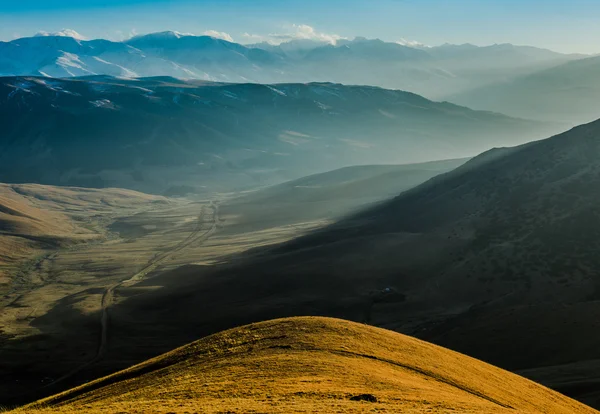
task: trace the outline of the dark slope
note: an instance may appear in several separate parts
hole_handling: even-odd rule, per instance
[[[413,162],[470,155],[494,146],[522,143],[556,127],[485,112],[479,112],[447,103],[437,103],[413,94],[370,87],[329,84],[284,84],[275,86],[251,84],[221,84],[175,81],[169,78],[126,80],[104,77],[64,80],[16,77],[0,79],[0,120],[3,130],[0,140],[0,181],[129,188],[153,192],[169,191],[170,187],[186,185],[195,190],[219,190],[271,183],[351,164]]]

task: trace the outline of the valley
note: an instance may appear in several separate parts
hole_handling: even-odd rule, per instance
[[[582,315],[583,308],[595,315],[597,280],[586,270],[596,267],[593,193],[580,193],[581,183],[596,180],[597,121],[547,139],[508,148],[494,148],[475,157],[397,165],[360,165],[315,174],[277,184],[224,191],[231,186],[185,189],[186,195],[150,195],[129,190],[6,184],[2,187],[3,287],[0,317],[1,403],[10,406],[31,402],[130,367],[211,334],[245,324],[300,315],[331,316],[390,329],[438,344],[535,379],[592,406],[600,406],[593,363],[600,357],[593,347],[595,336],[581,334],[594,328],[594,318]],[[577,339],[577,346],[558,339],[566,335]],[[556,253],[568,247],[572,251],[567,257]],[[564,258],[578,259],[576,268]],[[552,236],[558,232],[566,246]],[[569,329],[576,323],[586,329]],[[579,347],[574,361],[572,347]]]
[[[114,372],[206,336],[241,325],[276,318],[303,315],[326,315],[366,323],[415,336],[534,378],[592,406],[599,406],[594,366],[599,357],[596,344],[597,280],[589,269],[598,267],[595,192],[578,190],[597,180],[598,126],[598,121],[547,139],[512,148],[490,150],[471,160],[457,163],[447,172],[432,172],[432,178],[403,192],[397,186],[397,178],[389,181],[402,194],[386,202],[387,190],[379,198],[357,199],[358,213],[347,209],[328,214],[344,206],[344,189],[363,183],[363,190],[346,194],[369,195],[371,173],[380,176],[382,167],[332,172],[219,201],[220,229],[200,246],[184,248],[182,261],[175,255],[168,266],[135,284],[122,284],[111,308],[108,347],[102,359],[72,381],[76,384]],[[40,358],[26,369],[37,379],[57,368],[42,362],[53,354],[66,361],[82,352],[81,327],[93,327],[86,349],[96,349],[100,313],[86,315],[67,312],[73,301],[54,306],[47,317],[74,324],[59,335],[46,337],[47,349],[29,350],[30,359]],[[4,360],[18,360],[26,341],[16,341],[1,351]],[[120,227],[135,234],[139,217]],[[44,336],[51,332],[40,317],[36,322]],[[412,173],[424,167],[404,167],[393,174]],[[331,208],[317,207],[329,195]],[[22,361],[12,368],[23,373]],[[336,180],[336,174],[344,174],[349,180]],[[152,234],[139,238],[145,244]],[[68,344],[57,352],[58,344]]]
[[[28,402],[117,371],[224,329],[269,319],[299,315],[327,315],[383,327],[422,338],[529,376],[594,406],[598,394],[586,365],[568,365],[599,358],[591,346],[594,337],[581,338],[577,362],[559,337],[583,333],[566,328],[575,320],[587,327],[594,319],[577,317],[576,309],[594,306],[594,279],[573,272],[565,283],[561,274],[546,276],[560,268],[548,235],[566,219],[576,221],[594,211],[587,199],[576,196],[568,203],[539,203],[557,190],[567,196],[585,176],[593,180],[595,167],[586,161],[595,151],[596,122],[551,138],[514,148],[494,149],[470,160],[462,159],[418,164],[350,167],[249,191],[179,197],[147,196],[154,202],[120,208],[116,203],[93,220],[100,239],[50,251],[25,265],[30,278],[41,282],[26,284],[6,296],[2,314],[3,343],[0,350],[6,387],[2,400],[9,404]],[[582,265],[594,267],[593,243],[582,244],[596,229],[589,225],[569,237]],[[522,244],[526,256],[513,255],[511,261],[502,260],[505,240]],[[501,224],[517,198],[523,221],[513,220],[514,229]],[[564,319],[564,325],[542,325],[553,310],[570,309],[552,320]],[[517,175],[502,175],[508,162],[525,170]],[[37,186],[37,194],[61,192],[58,187]],[[547,223],[543,234],[536,234],[536,219]],[[479,234],[493,234],[483,226],[498,230],[494,239],[480,238]],[[537,161],[521,164],[521,157]],[[515,271],[528,277],[515,277]]]
[[[180,414],[361,413],[459,414],[591,414],[600,412],[600,88],[600,3],[588,0],[566,2],[442,0],[414,1],[382,0],[277,1],[153,0],[26,0],[0,3],[0,413]]]
[[[600,34],[600,3],[588,0],[566,2],[442,0],[414,1],[381,0],[279,1],[149,0],[27,1],[0,3],[0,413],[170,414],[371,413],[451,414],[456,413],[594,414],[600,411],[600,58],[595,40]]]
[[[310,177],[310,188],[304,181],[287,183],[243,193],[220,193],[208,199],[196,196],[169,198],[119,190],[94,190],[45,186],[5,186],[5,191],[10,194],[16,187],[27,202],[43,207],[48,213],[63,214],[76,222],[86,222],[94,230],[93,237],[73,245],[41,247],[6,271],[9,282],[3,295],[0,316],[3,396],[3,403],[26,400],[38,395],[45,395],[101,373],[109,372],[104,364],[107,353],[112,354],[121,342],[123,322],[115,311],[119,304],[135,295],[144,295],[159,288],[152,281],[158,276],[186,266],[210,266],[226,261],[238,261],[258,247],[277,244],[327,225],[337,218],[384,199],[391,193],[404,190],[467,160],[454,160],[402,166],[369,166],[348,168]],[[140,356],[154,351],[154,340],[140,345]],[[375,178],[391,175],[376,188],[370,184]],[[45,223],[45,216],[37,216],[34,221]],[[288,197],[290,191],[298,193],[294,200]],[[127,358],[116,365],[129,364]],[[139,358],[132,355],[131,364]],[[126,330],[137,330],[133,325]],[[29,355],[25,361],[20,355]]]

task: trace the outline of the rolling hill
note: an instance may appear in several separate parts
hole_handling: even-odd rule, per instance
[[[349,412],[380,411],[410,413],[441,412],[498,413],[510,412],[531,413],[592,413],[596,411],[526,379],[449,350],[389,331],[360,324],[335,319],[303,317],[270,321],[244,326],[210,336],[128,369],[14,411],[32,413],[71,412],[106,413],[129,412],[240,412]]]
[[[371,87],[330,84],[290,84],[272,85],[187,82],[170,78],[126,79],[95,77],[72,79],[49,79],[37,77],[0,77],[0,119],[3,130],[0,140],[0,181],[95,187],[121,187],[145,192],[175,195],[179,192],[217,192],[273,184],[313,173],[350,165],[376,163],[403,163],[469,156],[497,145],[513,145],[540,137],[559,128],[556,124],[538,123],[431,101],[414,94]]]
[[[533,119],[559,120],[576,124],[587,123],[600,117],[600,57],[592,57],[571,62],[523,76],[456,94],[447,95],[446,99],[480,109],[486,109]]]

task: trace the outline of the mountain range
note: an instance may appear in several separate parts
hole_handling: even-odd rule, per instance
[[[26,182],[94,187],[123,187],[147,192],[176,194],[181,185],[193,192],[221,191],[268,184],[349,165],[375,163],[403,163],[470,156],[493,147],[519,144],[559,130],[561,125],[517,119],[494,113],[477,111],[447,103],[434,102],[412,93],[369,87],[325,83],[268,85],[211,83],[170,78],[124,79],[102,76],[71,79],[51,79],[40,77],[0,77],[0,116],[3,132],[0,141],[0,181],[11,183]]]
[[[516,77],[581,58],[581,55],[567,55],[537,48],[504,44],[481,47],[470,45],[444,45],[430,48],[410,46],[376,39],[357,38],[353,40],[340,40],[334,45],[306,40],[290,42],[275,46],[266,43],[243,45],[207,36],[194,36],[171,31],[138,36],[122,42],[99,39],[87,41],[69,31],[63,36],[45,35],[0,42],[0,76],[38,76],[61,77],[104,75],[127,77],[171,76],[179,78],[229,82],[277,83],[326,81],[348,84],[366,84],[414,92],[436,100],[475,87],[511,80]]]

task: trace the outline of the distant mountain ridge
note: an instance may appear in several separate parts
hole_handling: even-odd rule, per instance
[[[188,82],[172,78],[120,79],[103,76],[95,76],[77,79],[50,79],[39,77],[0,77],[0,119],[3,131],[0,141],[0,181],[103,187],[109,186],[164,193],[173,185],[192,185],[196,188],[229,189],[260,184],[264,185],[349,165],[373,163],[407,163],[468,156],[495,146],[512,145],[538,138],[556,130],[557,126],[507,117],[499,114],[475,111],[447,103],[433,102],[415,94],[372,87],[348,86],[327,83],[267,85]]]
[[[446,45],[430,48],[404,45],[375,39],[357,38],[353,40],[341,40],[335,45],[307,40],[297,40],[275,46],[266,43],[243,45],[207,36],[197,36],[170,31],[137,36],[122,42],[99,39],[86,41],[68,31],[0,42],[0,76],[33,76],[66,77],[96,75],[131,77],[166,76],[214,81],[267,83],[329,81],[350,84],[365,84],[410,91],[435,99],[471,88],[509,79],[576,59],[581,56],[562,54],[542,49],[509,45],[495,45],[487,47],[468,45]]]
[[[457,94],[448,96],[451,101],[483,109],[498,111],[509,114],[538,119],[546,119],[570,121],[575,124],[590,122],[600,117],[600,56],[596,56],[565,63],[561,65],[506,81],[477,88]]]

